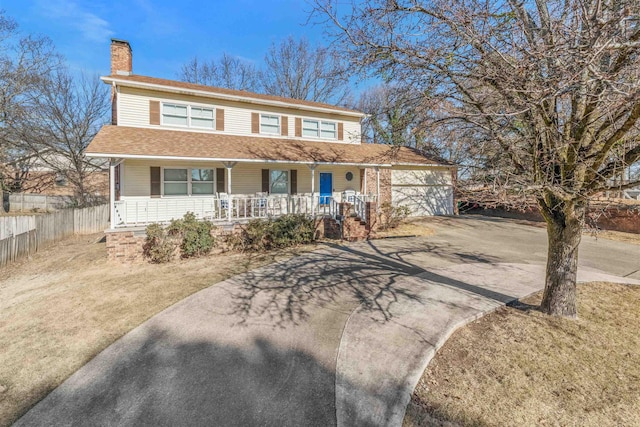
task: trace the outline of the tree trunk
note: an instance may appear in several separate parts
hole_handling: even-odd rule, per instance
[[[557,203],[555,199],[552,204],[540,203],[541,210],[547,224],[548,244],[548,254],[546,270],[546,280],[543,298],[540,309],[547,314],[573,318],[577,317],[576,284],[578,260],[578,249],[581,239],[581,233],[584,222],[585,206],[584,202],[565,202]]]

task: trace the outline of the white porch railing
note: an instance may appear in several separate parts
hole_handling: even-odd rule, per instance
[[[328,215],[335,218],[338,213],[338,201],[331,197],[297,195],[289,196],[269,195],[271,196],[234,196],[222,198],[210,197],[192,197],[127,200],[116,201],[114,205],[114,227],[145,226],[152,223],[167,223],[174,219],[182,218],[187,212],[193,212],[197,218],[217,222],[228,222],[258,218],[276,217],[287,214]]]

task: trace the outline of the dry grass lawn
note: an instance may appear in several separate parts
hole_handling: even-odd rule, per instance
[[[100,234],[69,239],[36,254],[32,259],[20,261],[0,270],[0,426],[7,426],[108,345],[155,314],[195,292],[232,276],[312,249],[311,246],[259,255],[241,254],[214,255],[200,259],[176,262],[164,265],[143,264],[126,266],[107,263],[105,243],[98,243]]]
[[[597,238],[603,238],[609,240],[621,241],[622,242],[640,245],[640,234],[606,230],[601,230],[595,233],[587,231],[583,234],[593,236]]]
[[[409,219],[402,222],[398,227],[389,229],[384,231],[376,231],[376,238],[398,237],[417,236],[430,236],[434,234],[433,230],[427,226],[427,222],[423,219]]]
[[[562,426],[640,426],[640,334],[638,330],[640,315],[640,287],[601,283],[579,285],[579,319],[574,321],[546,316],[535,310],[523,311],[513,308],[503,308],[455,332],[433,359],[416,388],[405,417],[404,426],[433,425],[511,426],[557,425]],[[540,294],[524,302],[539,305]]]

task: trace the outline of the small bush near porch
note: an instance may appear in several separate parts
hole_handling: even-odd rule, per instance
[[[154,263],[159,263],[168,262],[174,258],[179,246],[179,253],[181,258],[188,258],[206,255],[211,252],[215,244],[215,240],[211,232],[216,228],[211,222],[198,220],[193,213],[187,212],[182,219],[171,221],[170,225],[166,228],[159,224],[151,224],[146,228],[147,237],[143,248],[145,257]]]
[[[228,244],[231,249],[243,252],[250,251],[263,251],[278,248],[283,248],[311,243],[315,241],[315,220],[307,215],[297,214],[289,214],[273,219],[256,219],[251,221],[245,225],[240,227],[239,231],[228,236]]]

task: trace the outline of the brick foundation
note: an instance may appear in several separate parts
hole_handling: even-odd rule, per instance
[[[366,205],[366,215],[369,220],[365,222],[352,214],[353,208],[351,204],[343,203],[339,204],[339,211],[342,215],[342,224],[338,223],[334,218],[326,217],[317,219],[315,225],[316,239],[342,239],[350,241],[366,240],[374,237],[377,226],[377,204],[369,201]],[[133,263],[145,261],[143,251],[146,235],[145,230],[107,230],[106,235],[106,248],[109,261],[121,263]],[[216,226],[212,231],[212,235],[219,243],[223,245],[224,235],[240,231],[241,224],[235,224],[232,229],[224,229]],[[223,251],[230,249],[223,246],[217,249]],[[175,258],[179,258],[179,251],[176,250]]]
[[[143,247],[145,240],[145,234],[137,231],[114,231],[110,230],[105,232],[106,238],[106,245],[108,260],[121,263],[130,263],[143,261]]]

